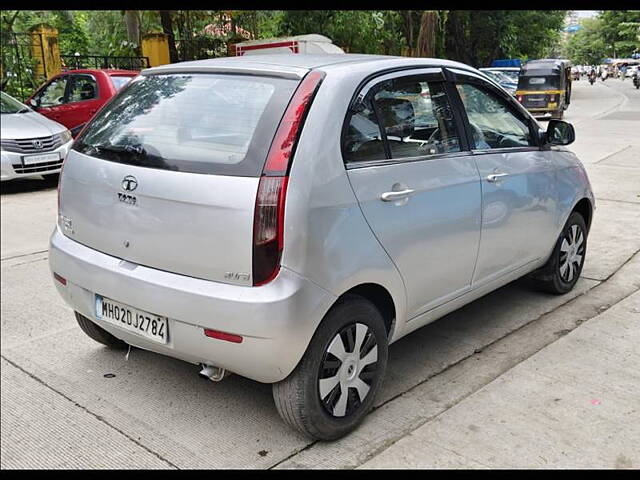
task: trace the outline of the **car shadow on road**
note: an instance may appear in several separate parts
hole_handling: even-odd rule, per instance
[[[58,183],[58,177],[53,178],[38,178],[18,179],[2,182],[0,186],[0,193],[3,195],[8,195],[41,191],[49,190],[57,187]]]

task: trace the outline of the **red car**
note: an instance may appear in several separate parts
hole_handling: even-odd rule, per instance
[[[121,88],[137,75],[138,71],[124,70],[96,69],[79,69],[64,72],[55,76],[42,86],[26,102],[39,113],[66,126],[71,132],[74,137],[102,106]]]

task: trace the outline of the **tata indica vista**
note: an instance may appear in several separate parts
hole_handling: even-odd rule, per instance
[[[65,160],[59,186],[59,220],[50,240],[50,266],[58,292],[73,309],[80,327],[93,339],[112,348],[138,347],[199,365],[201,374],[217,381],[229,372],[272,385],[277,410],[288,424],[312,438],[332,440],[354,430],[371,408],[384,376],[390,343],[525,274],[550,293],[564,294],[575,286],[584,264],[594,199],[583,165],[565,146],[574,140],[574,128],[564,121],[550,120],[545,132],[519,102],[479,71],[464,64],[437,59],[358,55],[298,55],[212,59],[161,66],[145,70],[114,97],[79,135]]]

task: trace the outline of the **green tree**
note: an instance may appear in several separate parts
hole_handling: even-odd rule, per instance
[[[519,58],[525,60],[529,58],[540,58],[546,56],[558,42],[566,13],[565,11],[528,11],[524,10],[500,11],[469,11],[455,10],[448,13],[446,28],[445,53],[446,57],[479,67],[489,65],[492,60],[503,58]]]
[[[400,26],[402,19],[398,12],[391,11],[359,10],[312,10],[308,11],[285,11],[281,18],[278,35],[300,35],[314,33],[324,35],[332,39],[333,43],[344,49],[348,53],[390,54],[397,55],[401,54],[404,43]]]
[[[607,47],[602,34],[602,20],[599,18],[585,18],[580,23],[581,28],[575,33],[568,38],[565,50],[567,56],[574,64],[591,65],[601,64],[603,59],[607,54]]]
[[[599,16],[600,24],[601,36],[607,47],[608,56],[619,58],[627,58],[633,53],[640,50],[640,10],[613,10],[609,11],[602,11]]]

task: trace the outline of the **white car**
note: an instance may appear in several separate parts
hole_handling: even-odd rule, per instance
[[[24,177],[42,176],[55,178],[59,174],[64,159],[72,143],[72,136],[69,130],[62,125],[43,116],[15,99],[4,92],[0,92],[1,120],[0,146],[1,160],[1,181]]]

